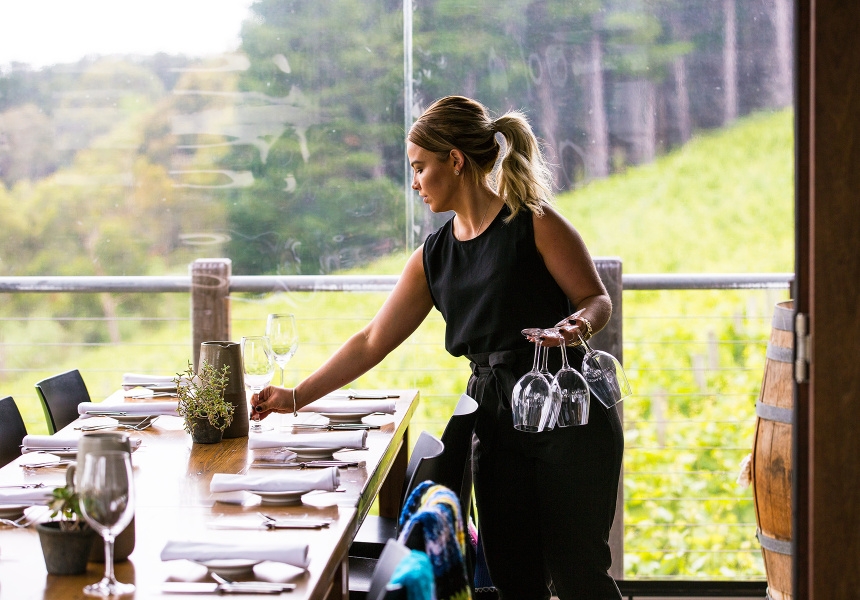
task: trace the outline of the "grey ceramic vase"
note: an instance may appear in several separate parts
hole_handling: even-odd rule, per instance
[[[239,343],[230,341],[208,341],[201,343],[200,360],[201,365],[205,361],[220,371],[224,365],[229,365],[228,384],[225,390],[225,399],[234,406],[233,420],[223,433],[223,439],[227,439],[247,436],[249,432],[249,418],[248,407],[244,383],[241,347]],[[198,374],[201,369],[198,365]]]

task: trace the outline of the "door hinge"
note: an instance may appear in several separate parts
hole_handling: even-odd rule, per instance
[[[797,313],[795,317],[795,345],[796,349],[795,368],[795,379],[797,383],[805,383],[808,381],[809,359],[809,345],[808,322],[809,318],[807,314]]]

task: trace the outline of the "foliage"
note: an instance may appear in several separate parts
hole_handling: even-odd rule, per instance
[[[194,428],[199,425],[198,420],[207,420],[209,424],[223,432],[232,422],[234,410],[232,403],[226,400],[224,392],[229,382],[229,365],[225,364],[220,371],[205,360],[202,360],[199,374],[195,374],[189,361],[186,372],[177,374],[173,381],[177,385],[178,407],[178,412],[184,419],[184,426],[187,433],[192,433]]]
[[[64,531],[78,531],[86,529],[89,527],[80,508],[80,499],[78,494],[70,484],[66,486],[58,487],[53,490],[53,497],[49,504],[51,511],[51,517],[59,522],[60,529]]]

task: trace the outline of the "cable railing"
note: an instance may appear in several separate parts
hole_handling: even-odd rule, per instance
[[[639,596],[666,590],[659,582],[685,587],[679,581],[693,580],[690,589],[730,595],[730,582],[740,581],[738,589],[755,589],[765,577],[755,530],[752,494],[736,485],[738,465],[751,448],[755,419],[754,407],[763,366],[772,303],[792,288],[793,273],[761,274],[621,274],[614,304],[622,319],[617,331],[619,348],[635,394],[622,403],[626,442],[623,481],[623,527],[616,542],[624,559],[622,576]],[[164,295],[143,313],[110,315],[76,314],[73,301],[65,314],[52,316],[4,313],[0,321],[0,396],[14,395],[32,430],[43,419],[33,387],[34,381],[68,368],[81,368],[93,397],[104,397],[114,389],[123,371],[155,369],[173,363],[182,371],[197,337],[195,333],[194,274],[186,276],[58,277],[0,277],[0,293],[19,298],[32,294]],[[300,326],[305,333],[298,353],[287,367],[287,380],[296,381],[307,373],[372,316],[397,281],[397,276],[232,276],[221,285],[220,300],[229,306],[233,338],[263,324],[267,312],[302,312]],[[448,359],[440,348],[445,324],[433,313],[415,335],[355,387],[420,388],[422,402],[413,420],[415,427],[439,433],[468,376],[468,364]],[[730,310],[686,312],[689,302],[660,301],[678,294],[716,294],[715,305],[732,304]],[[121,338],[111,340],[105,330],[118,327]]]

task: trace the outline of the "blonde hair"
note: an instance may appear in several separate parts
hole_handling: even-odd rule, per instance
[[[510,111],[494,120],[482,103],[460,96],[448,96],[433,103],[411,127],[407,137],[409,141],[435,154],[443,162],[455,148],[462,152],[469,167],[468,171],[479,185],[484,185],[495,191],[511,209],[511,219],[524,209],[538,215],[543,214],[543,206],[552,200],[552,180],[551,171],[525,115],[518,111]],[[507,143],[498,173],[493,170],[502,148],[494,135],[500,133]]]

